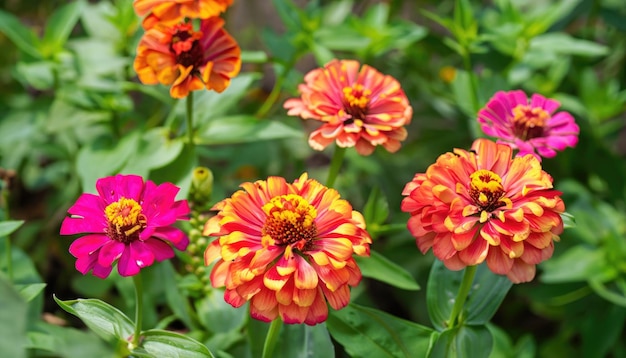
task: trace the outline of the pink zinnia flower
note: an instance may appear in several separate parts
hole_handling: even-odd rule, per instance
[[[520,90],[506,92],[498,91],[478,113],[478,120],[484,133],[499,139],[499,142],[505,143],[518,150],[517,156],[523,156],[527,154],[533,154],[540,160],[540,156],[548,158],[556,156],[556,151],[561,151],[568,147],[575,147],[578,141],[579,128],[571,114],[564,112],[554,113],[560,105],[558,101],[544,97],[538,94],[533,94],[529,101],[525,93]]]
[[[87,234],[73,241],[69,249],[70,253],[77,258],[75,266],[83,275],[92,270],[94,275],[105,279],[111,272],[113,263],[117,260],[119,273],[123,276],[132,276],[138,274],[141,268],[152,265],[155,260],[160,261],[172,258],[175,254],[170,244],[180,250],[185,250],[189,242],[188,237],[179,229],[172,226],[177,220],[188,220],[189,208],[186,200],[174,200],[179,188],[170,183],[164,183],[158,186],[151,181],[144,182],[142,177],[134,175],[118,175],[99,179],[95,185],[99,195],[83,193],[68,211],[70,215],[64,219],[60,231],[61,235]]]

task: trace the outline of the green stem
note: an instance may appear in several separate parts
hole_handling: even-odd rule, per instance
[[[143,291],[142,284],[141,273],[136,274],[138,275],[133,276],[133,280],[135,288],[136,307],[135,316],[135,329],[133,337],[132,342],[133,347],[138,347],[140,343],[141,331],[142,324],[143,304]]]
[[[272,357],[272,354],[276,345],[280,330],[282,326],[282,321],[280,318],[276,318],[271,322],[269,330],[267,334],[263,349],[262,358],[267,358]]]
[[[465,49],[463,57],[464,68],[467,73],[469,77],[470,85],[470,92],[469,94],[471,102],[472,108],[472,113],[477,114],[480,108],[480,104],[478,99],[479,89],[478,82],[475,74],[472,67],[471,60],[471,55],[468,49]],[[481,137],[479,125],[475,117],[470,117],[468,123],[470,132],[473,138],[477,138]]]
[[[333,187],[334,184],[340,170],[345,154],[346,148],[338,147],[340,146],[335,146],[335,150],[332,157],[329,170],[328,177],[326,182],[326,186],[330,188]]]
[[[477,268],[476,264],[474,266],[467,266],[465,269],[463,279],[453,306],[450,317],[448,321],[448,328],[456,327],[456,321],[460,314],[470,291]]]
[[[266,116],[269,112],[275,103],[278,99],[284,82],[287,76],[291,70],[294,66],[299,56],[298,55],[294,55],[285,66],[282,72],[278,75],[276,79],[273,87],[270,93],[266,99],[255,115],[258,118],[262,118]]]
[[[194,149],[194,141],[193,118],[193,92],[191,91],[187,97],[186,104],[186,118],[188,138],[190,148]]]

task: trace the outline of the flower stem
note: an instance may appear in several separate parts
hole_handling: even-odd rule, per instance
[[[193,92],[189,92],[189,95],[187,96],[186,103],[186,117],[187,127],[188,139],[190,148],[194,149],[194,141],[193,118]]]
[[[469,94],[471,102],[472,108],[472,113],[477,114],[480,106],[478,98],[479,91],[478,82],[475,74],[472,67],[471,60],[471,55],[468,48],[464,49],[463,59],[464,67],[469,77],[470,85],[470,92]],[[474,139],[478,138],[481,136],[478,122],[475,117],[470,117],[468,122],[470,133]]]
[[[282,321],[280,318],[276,318],[271,322],[269,330],[267,334],[263,349],[262,358],[267,358],[272,357],[272,354],[278,339],[279,333],[282,326]]]
[[[255,115],[258,118],[262,118],[266,116],[269,112],[279,97],[284,81],[295,64],[299,56],[297,54],[292,56],[290,60],[286,63],[282,72],[277,76],[273,87],[270,93],[262,105],[258,110]]]
[[[454,303],[448,323],[448,328],[456,327],[456,321],[460,314],[464,305],[473,282],[474,277],[477,269],[476,265],[472,266],[467,266],[465,269],[463,279],[456,298],[455,299]]]
[[[328,176],[326,183],[326,187],[332,188],[337,177],[342,164],[346,149],[338,146],[336,146],[331,161]]]
[[[141,273],[136,274],[138,275],[133,276],[133,280],[135,288],[135,296],[136,300],[135,313],[135,331],[132,339],[132,343],[133,347],[139,347],[141,333],[143,308],[143,291],[142,284]]]

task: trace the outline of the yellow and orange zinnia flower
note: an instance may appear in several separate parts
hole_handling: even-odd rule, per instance
[[[144,28],[149,29],[157,22],[161,22],[169,25],[173,25],[180,22],[186,18],[192,19],[197,18],[204,19],[220,15],[223,12],[232,4],[233,0],[133,0],[133,6],[136,13],[140,16],[148,15],[144,21]]]
[[[315,119],[325,123],[319,128],[310,134],[309,143],[314,150],[322,150],[335,141],[339,147],[355,147],[360,155],[370,155],[377,145],[381,145],[390,152],[398,151],[402,142],[408,135],[404,127],[410,123],[412,116],[412,108],[398,81],[390,76],[384,75],[368,65],[361,66],[356,60],[333,60],[321,68],[313,70],[304,77],[305,83],[298,86],[302,97],[287,100],[284,105],[290,115],[296,115],[306,119]]]
[[[560,215],[566,209],[558,191],[553,189],[551,176],[542,170],[540,162],[532,154],[511,159],[512,149],[504,144],[497,144],[486,139],[478,139],[473,144],[471,152],[458,149],[440,156],[435,164],[430,166],[425,173],[418,173],[405,187],[403,193],[402,210],[411,214],[407,228],[416,238],[419,249],[425,254],[432,247],[434,255],[450,269],[457,270],[486,261],[489,268],[496,274],[506,275],[514,283],[528,282],[534,278],[537,264],[551,257],[554,249],[553,241],[557,241],[564,226]]]
[[[326,320],[328,314],[327,301],[333,309],[341,309],[349,303],[350,295],[349,286],[355,286],[361,281],[361,273],[352,255],[369,256],[370,237],[366,230],[362,215],[354,210],[347,201],[342,199],[337,191],[308,178],[306,172],[292,184],[279,177],[270,177],[265,181],[248,182],[241,185],[243,189],[215,205],[214,210],[220,210],[218,214],[206,222],[204,235],[220,237],[210,244],[205,253],[205,265],[217,261],[210,276],[213,287],[225,287],[225,300],[234,307],[239,307],[250,300],[250,311],[253,318],[269,322],[279,317],[286,323],[304,323],[312,326]]]
[[[229,86],[231,79],[239,73],[241,66],[240,48],[234,39],[222,28],[224,21],[217,17],[201,20],[199,31],[194,31],[192,23],[181,23],[171,26],[160,24],[146,31],[138,46],[137,55],[134,62],[134,68],[141,82],[145,84],[155,84],[159,83],[170,86],[170,95],[175,98],[185,98],[192,90],[207,89],[222,92]]]

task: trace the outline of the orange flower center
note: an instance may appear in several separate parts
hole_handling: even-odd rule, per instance
[[[470,187],[469,194],[476,206],[478,206],[481,210],[490,212],[507,204],[501,199],[505,193],[500,176],[493,172],[488,170],[481,169],[476,171],[470,175]]]
[[[371,90],[365,88],[360,84],[356,84],[351,87],[344,87],[343,90],[344,97],[343,99],[344,109],[352,118],[348,120],[346,124],[349,124],[358,119],[364,120],[365,118],[370,100]]]
[[[543,135],[544,127],[550,116],[546,111],[538,107],[531,107],[527,105],[517,105],[513,110],[513,129],[515,136],[523,140],[526,140],[542,136]]]
[[[147,224],[147,220],[144,214],[142,214],[142,207],[135,200],[122,197],[116,202],[109,204],[105,209],[105,214],[109,224],[107,235],[112,239],[125,243],[137,240],[141,231]]]
[[[295,194],[288,194],[275,197],[262,207],[263,211],[268,215],[262,230],[262,235],[268,235],[275,240],[277,245],[288,245],[298,243],[298,247],[301,249],[317,235],[317,228],[315,223],[315,219],[317,215],[317,210],[304,199],[300,196]]]
[[[198,67],[201,65],[203,56],[202,49],[198,41],[202,36],[202,32],[197,31],[193,31],[193,27],[192,24],[176,24],[172,30],[172,35],[170,47],[171,51],[175,54],[177,63],[187,67],[191,66]]]

